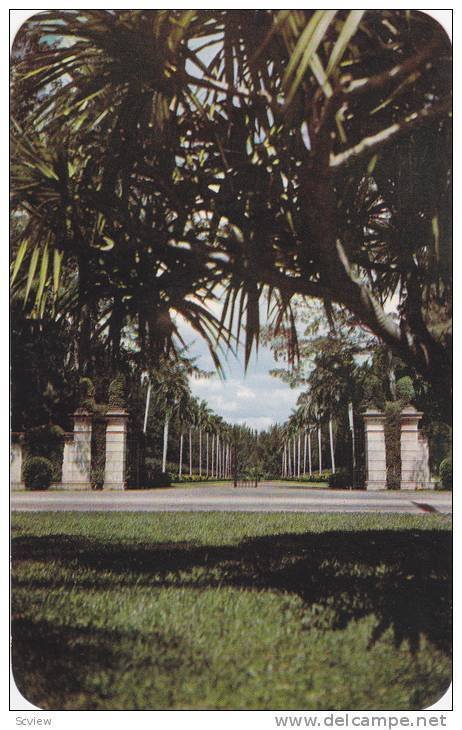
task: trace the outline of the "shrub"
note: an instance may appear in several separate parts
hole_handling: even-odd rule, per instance
[[[148,467],[146,470],[146,476],[143,485],[139,485],[143,488],[149,488],[170,487],[172,482],[171,474],[167,472],[163,472],[161,468],[157,467],[151,468]]]
[[[292,477],[284,477],[284,481],[306,482],[309,483],[321,483],[328,482],[331,471],[329,470],[323,470],[320,475],[318,471],[310,475],[305,474],[300,476]],[[279,479],[282,477],[278,476],[277,478]]]
[[[415,398],[415,391],[414,386],[412,380],[409,376],[404,376],[399,379],[396,384],[396,395],[399,401],[400,400],[402,405],[406,405],[412,402]]]
[[[363,394],[362,407],[382,410],[384,407],[385,401],[383,385],[380,379],[376,376],[369,373],[363,384]]]
[[[47,424],[31,428],[26,432],[26,444],[27,456],[32,457],[40,456],[48,459],[52,465],[52,481],[60,481],[62,474],[62,468],[64,441],[64,431],[60,426]]]
[[[449,457],[442,460],[439,468],[439,472],[442,488],[452,490],[453,482],[453,472],[452,459],[453,458]]]
[[[92,412],[94,408],[95,402],[95,388],[93,383],[91,379],[87,377],[82,377],[79,381],[79,408]]]
[[[346,468],[340,468],[335,471],[337,472],[329,474],[328,483],[330,488],[344,489],[345,488],[351,488],[353,484],[353,479],[352,474],[350,470]]]
[[[24,480],[26,489],[35,490],[48,489],[52,480],[52,464],[50,460],[44,457],[34,456],[29,458],[24,462],[23,472]]]

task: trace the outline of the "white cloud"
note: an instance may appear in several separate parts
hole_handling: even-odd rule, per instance
[[[243,400],[243,401],[251,399],[255,399],[257,397],[255,392],[248,387],[242,385],[238,385],[236,391],[236,396],[239,400]]]
[[[273,420],[269,417],[265,416],[258,417],[250,417],[236,421],[238,423],[244,425],[244,424],[253,429],[259,430],[264,430],[269,428],[273,424]]]
[[[287,419],[291,411],[295,406],[300,389],[291,389],[264,371],[241,377],[231,377],[223,381],[216,377],[208,379],[191,380],[191,390],[196,397],[206,400],[212,409],[226,420],[232,423],[245,423],[253,428],[264,429],[277,422],[282,422]]]
[[[251,428],[262,429],[268,428],[271,424],[284,422],[296,405],[296,401],[301,389],[291,389],[279,380],[269,375],[269,370],[276,366],[272,353],[268,347],[260,346],[258,353],[252,354],[246,373],[242,361],[242,351],[237,358],[229,352],[224,361],[226,380],[218,377],[191,379],[190,383],[192,392],[197,398],[206,400],[212,410],[230,423],[247,423]],[[185,341],[191,343],[190,355],[196,358],[197,365],[205,370],[214,371],[214,366],[206,343],[190,326],[182,322],[180,327]],[[222,302],[213,302],[213,310],[216,314]]]

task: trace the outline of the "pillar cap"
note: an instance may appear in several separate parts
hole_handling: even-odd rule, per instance
[[[113,407],[115,408],[109,408],[106,412],[106,416],[116,416],[128,418],[129,415],[127,411],[121,408]]]
[[[375,418],[380,417],[384,418],[385,416],[384,412],[380,410],[376,409],[369,408],[362,414],[364,418],[370,418],[374,417]]]
[[[402,410],[400,415],[403,417],[420,418],[423,416],[423,412],[419,411],[412,405],[408,405]]]
[[[78,408],[77,408],[72,415],[75,417],[86,418],[91,418],[92,414],[88,411],[84,409]]]

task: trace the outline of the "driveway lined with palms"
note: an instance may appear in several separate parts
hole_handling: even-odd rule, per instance
[[[317,488],[308,488],[295,484],[285,485],[272,482],[263,482],[257,488],[247,487],[233,488],[232,484],[182,487],[151,490],[129,490],[121,492],[65,492],[51,491],[39,493],[19,492],[12,493],[12,509],[23,511],[73,510],[84,511],[146,511],[150,512],[169,511],[282,512],[372,512],[417,513],[435,511],[452,514],[452,496],[450,492],[396,491],[374,492]]]

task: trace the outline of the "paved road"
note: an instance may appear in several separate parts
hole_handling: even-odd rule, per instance
[[[147,490],[133,490],[117,492],[48,491],[44,492],[13,492],[11,500],[13,510],[22,511],[167,511],[303,512],[385,512],[421,514],[426,510],[416,505],[429,505],[430,511],[435,510],[447,514],[452,514],[452,501],[450,493],[432,492],[375,492],[338,490],[302,487],[298,485],[287,486],[268,483],[263,483],[257,489],[249,487],[236,489],[228,485]]]

